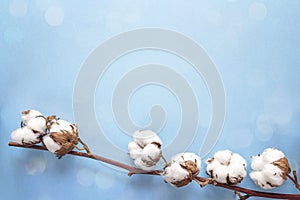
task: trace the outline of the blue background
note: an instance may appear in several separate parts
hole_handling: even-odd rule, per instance
[[[215,64],[223,80],[226,93],[226,118],[221,136],[209,156],[203,158],[203,162],[217,150],[230,149],[243,155],[250,165],[250,156],[262,152],[266,147],[274,146],[284,151],[288,158],[293,169],[298,169],[299,162],[300,98],[300,59],[300,44],[299,1],[255,1],[251,0],[193,1],[176,0],[172,1],[86,1],[57,1],[49,0],[29,1],[17,0],[5,1],[0,4],[0,130],[0,166],[1,199],[30,199],[43,200],[66,199],[174,199],[234,199],[233,192],[211,186],[201,189],[195,183],[180,189],[176,189],[164,183],[160,177],[144,176],[135,176],[128,178],[125,173],[117,171],[97,162],[82,158],[67,156],[58,161],[51,153],[18,149],[7,146],[11,132],[18,127],[21,111],[32,107],[47,115],[55,114],[73,122],[72,98],[75,81],[81,66],[91,52],[103,42],[117,34],[137,28],[150,27],[159,27],[177,31],[191,38],[204,48]],[[207,127],[211,110],[209,103],[209,95],[205,93],[205,86],[201,77],[196,76],[192,69],[176,67],[178,57],[172,58],[161,52],[144,51],[131,55],[118,64],[126,63],[125,72],[131,67],[150,62],[153,59],[171,65],[185,77],[194,90],[199,102],[201,116],[199,134],[193,142],[189,150],[198,153],[201,142],[201,131]],[[152,102],[163,104],[168,116],[164,132],[173,132],[178,129],[180,109],[174,95],[157,86],[148,86],[135,94],[129,102],[129,111],[133,120],[142,127],[149,122],[147,110]],[[100,94],[110,94],[116,81],[122,76],[116,62],[99,83],[95,96],[96,101],[95,110],[110,102]],[[130,138],[124,139],[115,135],[108,135],[109,131],[120,131],[115,124],[111,123],[102,126],[111,141],[125,151]],[[298,193],[290,181],[273,192]],[[258,189],[247,176],[241,186]],[[96,113],[101,120],[108,118],[112,113]],[[162,135],[165,143],[171,142],[173,135]],[[143,99],[149,92],[154,93],[148,100]],[[206,176],[203,169],[199,175]],[[85,133],[80,132],[83,138]]]

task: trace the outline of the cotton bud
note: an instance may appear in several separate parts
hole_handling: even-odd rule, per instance
[[[265,149],[263,153],[256,156],[252,156],[252,160],[251,167],[253,170],[250,174],[251,179],[255,182],[255,184],[264,189],[272,189],[278,187],[283,184],[284,181],[287,180],[287,176],[291,171],[290,166],[287,159],[282,151],[278,150],[275,148],[267,148],[269,149]]]
[[[26,126],[17,129],[11,133],[11,139],[15,142],[19,144],[26,145],[31,145],[39,143],[41,140],[41,134],[37,132],[35,132],[31,129]]]
[[[164,171],[162,175],[165,181],[176,187],[180,187],[184,186],[188,184],[197,176],[201,169],[201,158],[193,153],[181,153],[172,157],[172,161],[164,168]]]
[[[215,153],[213,158],[208,159],[206,163],[207,165],[206,169],[206,173],[212,177],[212,179],[220,183],[226,183],[232,185],[234,185],[240,183],[246,175],[246,160],[238,154],[234,153],[228,150],[223,150],[225,151],[219,151]]]
[[[43,137],[43,143],[50,152],[54,153],[60,158],[71,151],[74,147],[75,148],[79,141],[78,134],[77,126],[76,125],[71,123],[64,120],[51,119],[53,120],[50,124],[47,122],[48,132],[50,133]]]
[[[133,141],[128,144],[128,148],[130,156],[133,159],[136,166],[144,170],[151,170],[154,165],[159,161],[162,155],[161,147],[162,143],[161,139],[154,132],[150,130],[144,130],[140,131],[136,131],[133,136],[134,141]]]

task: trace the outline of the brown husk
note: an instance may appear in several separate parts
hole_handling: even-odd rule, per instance
[[[282,173],[282,178],[286,180],[287,180],[287,176],[291,171],[289,163],[287,158],[285,157],[282,158],[278,160],[273,162],[272,164],[276,166],[281,169]]]

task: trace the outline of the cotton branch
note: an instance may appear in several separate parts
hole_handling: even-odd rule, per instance
[[[300,199],[300,194],[284,194],[276,193],[262,192],[249,189],[230,185],[216,182],[211,180],[212,179],[201,177],[195,177],[194,180],[195,181],[202,186],[209,184],[214,186],[226,188],[226,189],[234,191],[238,194],[242,193],[246,195],[245,196],[239,195],[240,199],[246,199],[254,196],[267,198],[278,199]],[[157,175],[161,175],[162,171],[158,170],[148,171],[142,170],[129,165],[100,156],[95,154],[79,152],[77,151],[72,151],[68,153],[68,154],[76,156],[84,157],[92,159],[106,163],[126,170],[128,171],[128,175],[130,176],[134,174],[142,174]],[[31,149],[48,151],[47,150],[44,146],[34,145],[21,145],[17,143],[13,142],[9,142],[8,145],[11,146]],[[297,185],[298,184],[296,175],[294,172],[294,180],[296,181],[292,181]]]

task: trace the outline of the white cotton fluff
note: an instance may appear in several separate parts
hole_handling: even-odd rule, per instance
[[[136,131],[133,136],[134,141],[130,142],[128,145],[129,154],[132,159],[133,159],[136,166],[144,170],[151,170],[154,165],[159,161],[162,155],[161,147],[162,143],[161,139],[154,132],[150,130],[144,130],[140,131]]]
[[[284,153],[281,151],[277,149],[273,148],[268,148],[266,149],[265,149],[262,155],[263,155],[263,160],[267,163],[271,163],[275,161],[285,157]]]
[[[162,175],[165,181],[176,187],[181,187],[186,185],[192,181],[195,176],[197,176],[201,169],[201,158],[195,154],[193,153],[179,153],[172,157],[171,162],[166,166]]]
[[[49,129],[50,134],[52,132],[61,132],[63,130],[67,130],[65,131],[71,132],[73,131],[72,126],[73,124],[67,121],[59,119],[60,120],[56,120],[56,122],[52,124],[50,130]],[[73,126],[74,128],[77,126]]]
[[[134,158],[134,162],[137,167],[142,169],[145,170],[151,170],[154,165],[158,162],[161,157],[161,150],[157,145],[153,144],[147,144],[145,148],[141,149],[139,149],[131,148],[130,155],[133,160]],[[129,145],[132,147],[133,145],[134,144]]]
[[[195,162],[196,165],[200,172],[201,168],[201,161],[200,157],[193,153],[187,152],[185,153],[181,153],[177,154],[171,158],[173,164],[174,163],[176,162],[180,164],[186,161],[191,161]]]
[[[51,135],[47,135],[43,137],[43,142],[46,147],[50,152],[54,153],[62,147],[62,146],[54,141],[50,136]]]
[[[160,147],[158,145],[154,144],[149,144],[147,145],[143,148],[141,156],[142,160],[147,161],[151,163],[152,162],[156,164],[159,160],[161,156],[162,153]]]
[[[138,157],[138,158],[134,160],[134,163],[136,166],[137,167],[144,170],[148,171],[152,169],[153,166],[152,165],[148,165],[144,160],[143,161],[141,157]]]
[[[27,145],[32,145],[41,142],[41,137],[46,134],[46,121],[45,119],[39,111],[33,110],[27,110],[22,112],[22,128],[17,129],[11,133],[11,136],[12,140],[20,144]]]
[[[46,130],[46,119],[44,117],[40,116],[37,117],[29,119],[26,124],[27,127],[32,129],[33,130],[42,134],[45,134]]]
[[[27,111],[23,111],[22,114],[22,123],[26,125],[27,125],[27,122],[33,118],[37,117],[38,116],[42,116],[42,113],[38,112],[40,111],[34,110],[25,110]]]
[[[246,175],[246,168],[247,164],[245,159],[237,153],[233,153],[229,150],[222,150],[224,151],[219,151],[215,153],[213,158],[208,159],[206,163],[207,164],[206,169],[206,173],[212,177],[212,179],[220,183],[225,183],[234,185],[241,182]]]
[[[150,130],[138,130],[140,131],[135,131],[133,136],[134,142],[136,142],[139,146],[144,147],[149,144],[155,142],[153,143],[157,143],[161,145],[162,143],[161,139],[158,137],[156,133]]]
[[[253,170],[259,171],[263,170],[263,169],[265,162],[263,159],[263,156],[259,155],[255,156],[250,157],[252,158],[251,167]]]
[[[228,168],[227,168],[229,176],[228,175],[229,179],[229,182],[232,183],[237,183],[241,182],[244,177],[246,177],[246,173],[247,175],[245,168],[242,168],[240,163],[230,163],[232,164],[228,165]]]
[[[264,150],[264,151],[261,155],[253,156],[252,157],[251,169],[252,167],[253,171],[249,174],[251,179],[255,182],[255,184],[264,189],[272,189],[278,187],[283,184],[286,179],[286,175],[290,172],[290,168],[287,160],[283,152],[274,148],[269,148]],[[275,162],[284,162],[281,164],[285,165],[285,169],[280,169],[277,164],[273,163]],[[280,160],[283,159],[285,160]]]
[[[220,162],[220,163],[224,165],[228,165],[230,161],[232,154],[233,153],[229,150],[222,150],[224,151],[219,151],[214,154],[214,158]]]
[[[142,152],[142,148],[139,146],[133,141],[128,144],[128,148],[130,156],[132,159],[136,159],[140,157],[141,157]]]
[[[34,133],[32,129],[31,129],[26,126],[17,129],[11,133],[11,139],[15,142],[19,144],[28,145],[36,144],[40,142],[40,134],[38,133]]]

